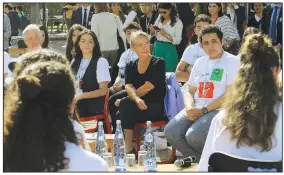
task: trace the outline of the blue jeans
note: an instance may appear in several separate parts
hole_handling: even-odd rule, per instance
[[[182,153],[184,157],[191,156],[196,156],[197,162],[199,162],[203,149],[212,120],[216,115],[219,111],[218,110],[212,111],[206,114],[201,116],[195,121],[188,120],[186,117],[186,112],[184,108],[183,110],[178,113],[166,126],[164,130],[164,133],[167,140],[172,146]]]

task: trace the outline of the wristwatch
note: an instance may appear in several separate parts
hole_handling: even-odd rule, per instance
[[[203,114],[207,114],[209,112],[208,109],[209,108],[203,107],[202,110]]]

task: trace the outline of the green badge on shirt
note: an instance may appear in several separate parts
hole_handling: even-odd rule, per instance
[[[219,81],[219,83],[222,79],[223,74],[224,70],[225,69],[215,68],[214,68],[211,75],[210,80],[217,81]]]

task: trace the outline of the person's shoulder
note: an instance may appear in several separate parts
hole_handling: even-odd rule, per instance
[[[97,62],[98,66],[103,66],[107,65],[108,66],[109,65],[107,59],[103,57],[100,57],[98,60],[98,64]]]
[[[89,151],[83,149],[73,143],[67,142],[65,142],[65,148],[66,146],[65,155],[68,159],[69,157],[69,171],[107,171],[107,168],[106,163],[101,157],[96,154]]]
[[[83,8],[80,6],[72,11],[74,12],[72,13],[77,12]]]
[[[234,62],[239,62],[240,61],[237,56],[234,55],[225,51],[224,52],[224,58],[223,56],[224,60]]]

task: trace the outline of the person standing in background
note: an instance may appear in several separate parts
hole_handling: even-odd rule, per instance
[[[81,5],[81,6],[75,10],[73,11],[71,21],[71,26],[73,26],[75,24],[79,24],[87,28],[87,29],[91,29],[91,21],[93,14],[95,14],[94,6],[90,4],[86,3],[82,4]]]
[[[66,3],[64,7],[63,8],[63,15],[65,22],[67,26],[68,32],[71,27],[71,20],[73,12],[73,10],[77,9],[80,6],[75,3]]]
[[[3,19],[4,23],[3,27],[4,33],[3,39],[4,41],[3,43],[4,47],[3,47],[5,52],[9,53],[8,52],[9,46],[9,42],[11,35],[11,26],[9,17],[5,14],[3,14]]]
[[[262,18],[263,14],[263,10],[265,5],[264,3],[253,3],[251,6],[251,8],[253,8],[255,12],[255,15],[250,18],[248,22],[248,27],[251,27],[260,28],[260,22]]]
[[[124,23],[123,24],[123,28],[125,28],[126,27],[128,23],[133,22],[135,22],[139,23],[140,21],[140,19],[143,14],[140,8],[138,3],[132,3],[134,4],[129,4],[131,5],[131,9],[132,9],[128,14],[126,19]]]
[[[180,60],[185,49],[188,44],[188,41],[187,34],[189,30],[191,24],[192,26],[194,19],[194,14],[191,8],[189,3],[176,3],[176,7],[178,14],[178,16],[181,21],[183,25],[182,34],[182,39],[179,45],[176,46],[178,55],[178,60]]]
[[[178,56],[177,52],[176,47],[181,41],[182,37],[182,33],[183,25],[181,21],[178,17],[177,12],[174,6],[170,3],[160,3],[158,7],[159,11],[160,14],[155,23],[155,25],[150,25],[150,30],[152,35],[156,35],[157,39],[154,45],[152,53],[153,56],[160,57],[164,59],[166,64],[166,72],[174,72],[178,63]]]
[[[7,14],[10,20],[11,26],[11,36],[18,36],[18,32],[19,34],[18,30],[20,27],[20,19],[18,15],[14,10],[12,6],[8,4],[6,4],[5,7],[5,9],[8,9],[8,13]],[[9,45],[11,45],[11,38],[10,36]]]
[[[23,6],[19,5],[21,6],[16,6],[16,10],[15,11],[17,12],[20,19],[20,25],[19,32],[19,36],[22,36],[22,33],[25,28],[26,28],[29,23],[23,11]]]
[[[96,14],[93,15],[91,22],[91,29],[96,35],[99,41],[100,45],[100,49],[102,53],[102,56],[107,59],[110,67],[113,68],[116,62],[118,55],[119,46],[117,38],[118,33],[122,39],[124,43],[124,50],[126,50],[126,40],[125,35],[122,29],[122,24],[119,18],[115,15],[109,12],[110,9],[107,3],[99,3],[94,5]]]
[[[121,9],[120,4],[118,3],[110,3],[110,8],[111,10],[109,11],[119,17],[123,25],[124,21],[125,22],[127,15],[125,15]]]

